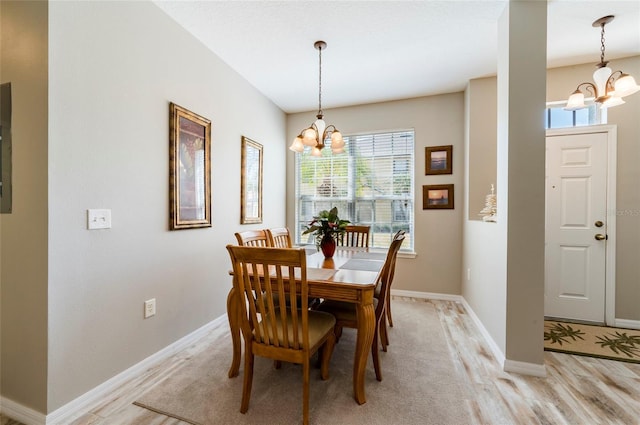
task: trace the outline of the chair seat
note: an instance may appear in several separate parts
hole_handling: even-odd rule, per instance
[[[353,322],[357,321],[356,304],[347,302],[330,300],[324,301],[318,306],[316,311],[329,313],[335,317],[338,322]],[[374,298],[373,301],[374,305],[374,309],[377,307],[378,299]]]
[[[328,332],[333,329],[336,323],[336,319],[331,313],[316,311],[308,311],[308,318],[309,340],[309,346],[314,346],[325,337]],[[287,328],[289,341],[293,341],[293,329],[291,316],[287,316]],[[279,338],[279,343],[283,345],[282,334],[282,322],[279,316],[275,320]],[[261,326],[264,322],[270,329],[271,325],[270,317],[268,316],[260,321]],[[301,342],[302,339],[302,331],[300,326],[299,328],[298,337]],[[301,315],[298,313],[298,320],[301,321]]]

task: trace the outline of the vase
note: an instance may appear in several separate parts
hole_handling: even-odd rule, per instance
[[[325,234],[322,239],[320,243],[320,247],[326,259],[327,258],[332,258],[334,254],[336,247],[336,241],[331,234]]]

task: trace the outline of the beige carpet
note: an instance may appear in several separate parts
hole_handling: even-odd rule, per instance
[[[552,321],[545,321],[544,332],[544,338],[545,350],[617,360],[640,363],[640,331],[617,328]]]
[[[353,398],[352,385],[353,350],[355,345],[355,330],[346,329],[334,352],[330,367],[330,380],[322,381],[319,377],[319,369],[312,369],[310,391],[310,420],[312,424],[442,424],[466,424],[471,422],[467,409],[468,394],[454,366],[440,321],[433,305],[427,302],[393,300],[392,305],[395,328],[391,328],[389,352],[381,353],[383,382],[376,381],[370,355],[366,377],[366,389],[367,403],[359,406]],[[248,412],[244,415],[239,412],[242,389],[242,367],[238,378],[228,379],[227,373],[231,357],[230,336],[226,333],[200,354],[191,358],[180,369],[141,396],[134,404],[197,425],[230,424],[294,424],[302,421],[301,366],[284,363],[282,369],[275,371],[271,361],[256,357],[252,395]]]

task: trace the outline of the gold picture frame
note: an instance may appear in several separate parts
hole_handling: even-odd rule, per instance
[[[170,215],[169,226],[170,230],[211,227],[211,121],[172,102],[170,102],[170,164],[169,181]]]
[[[454,184],[441,184],[439,185],[423,185],[423,209],[454,209]]]
[[[263,168],[263,146],[260,144],[246,137],[242,136],[241,167],[241,224],[247,224],[262,223],[262,210]]]

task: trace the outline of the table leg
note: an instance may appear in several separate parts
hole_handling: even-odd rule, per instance
[[[241,358],[240,321],[238,303],[235,288],[232,288],[229,293],[227,299],[227,311],[233,347],[233,357],[231,366],[228,373],[230,379],[239,375],[239,370]]]
[[[375,312],[373,302],[373,294],[366,298],[364,302],[356,306],[358,323],[357,338],[354,362],[353,377],[353,382],[354,396],[358,404],[363,404],[366,402],[365,391],[365,375],[368,357],[371,349],[375,327]]]

